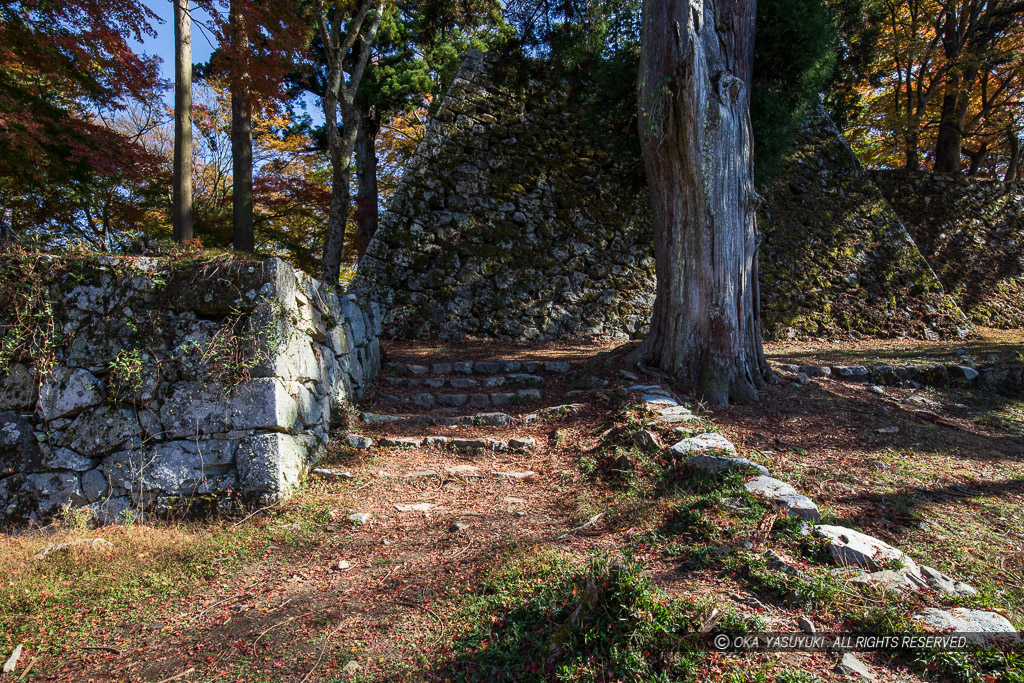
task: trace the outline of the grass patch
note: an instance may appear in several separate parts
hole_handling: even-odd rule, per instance
[[[688,679],[706,655],[691,645],[687,637],[696,633],[709,607],[683,599],[673,599],[652,584],[636,560],[597,554],[582,564],[563,551],[529,551],[502,564],[463,605],[457,622],[462,629],[453,645],[454,659],[441,665],[438,675],[456,680],[487,680],[634,681],[671,681]]]

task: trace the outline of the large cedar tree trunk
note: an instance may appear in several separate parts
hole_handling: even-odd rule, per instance
[[[172,222],[173,238],[180,243],[189,242],[193,237],[192,146],[192,74],[191,49],[191,24],[188,0],[174,0],[175,64],[175,100],[174,115],[175,123],[173,161]]]
[[[715,406],[756,399],[770,376],[763,352],[758,314],[755,207],[758,198],[753,185],[753,145],[749,109],[756,7],[756,0],[644,0],[640,77],[640,134],[652,205],[657,278],[657,293],[650,330],[634,358],[667,372],[681,385],[690,387]]]
[[[253,172],[252,147],[251,104],[248,89],[248,67],[249,41],[244,12],[240,0],[230,0],[230,18],[236,63],[233,67],[231,94],[232,110],[231,135],[233,204],[232,218],[233,230],[233,245],[236,250],[251,253],[255,250],[253,208]]]

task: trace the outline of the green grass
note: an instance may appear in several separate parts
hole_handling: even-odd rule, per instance
[[[581,681],[687,681],[705,657],[689,643],[709,605],[671,597],[653,585],[640,564],[628,557],[595,555],[582,565],[569,554],[555,550],[529,551],[508,559],[463,603],[457,618],[458,634],[452,646],[454,658],[439,665],[438,676],[455,680],[501,679],[522,681],[539,680]]]

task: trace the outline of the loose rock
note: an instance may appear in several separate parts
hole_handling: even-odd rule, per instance
[[[859,677],[871,681],[876,680],[875,675],[871,673],[865,664],[858,659],[851,653],[844,653],[836,665],[834,671],[839,674],[848,676]]]
[[[934,608],[927,608],[913,618],[925,627],[941,632],[964,635],[970,644],[987,645],[999,642],[1014,644],[1021,642],[1020,636],[1008,619],[997,613],[983,610],[956,608],[945,610]]]

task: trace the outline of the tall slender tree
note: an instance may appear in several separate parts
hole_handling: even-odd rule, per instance
[[[191,45],[191,19],[189,11],[189,0],[174,0],[175,64],[175,97],[174,118],[175,124],[173,170],[172,209],[172,227],[174,240],[183,243],[193,240],[192,154],[192,68]]]
[[[758,197],[754,189],[750,97],[756,11],[756,0],[644,0],[639,88],[639,115],[642,152],[651,196],[656,261],[657,291],[650,331],[633,357],[670,374],[677,382],[692,387],[714,406],[725,406],[731,401],[755,400],[771,374],[764,359],[758,315],[757,254],[755,211]]]
[[[253,209],[252,105],[248,85],[250,51],[248,18],[243,6],[243,0],[230,0],[229,6],[232,54],[234,65],[231,82],[232,119],[231,123],[232,169],[232,206],[233,246],[238,251],[253,252],[255,248]]]
[[[332,194],[322,266],[322,276],[327,283],[335,283],[339,279],[351,194],[351,164],[362,114],[356,99],[358,89],[371,55],[371,49],[382,21],[385,8],[385,0],[359,0],[354,12],[341,2],[327,7],[323,0],[314,0],[315,19],[327,61],[328,77],[323,99],[326,133],[332,168],[331,182]]]

